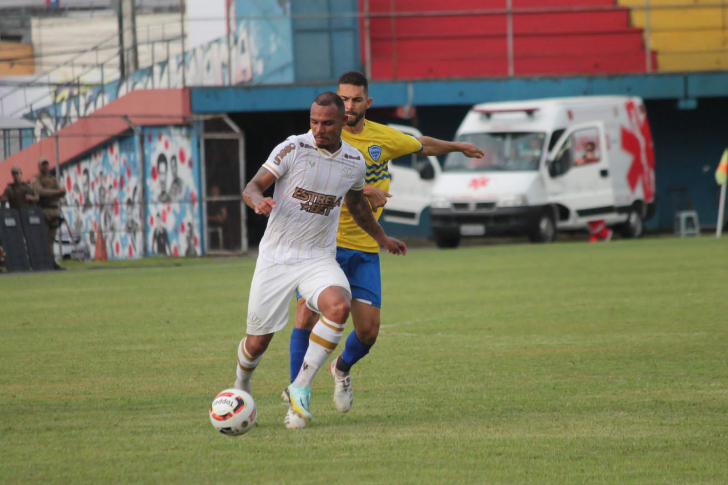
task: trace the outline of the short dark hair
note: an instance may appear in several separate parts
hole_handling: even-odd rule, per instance
[[[588,140],[585,144],[585,148],[591,145],[591,146],[594,150],[596,147],[596,146],[595,142],[589,141]]]
[[[158,167],[163,163],[165,166],[166,168],[167,164],[167,159],[166,155],[162,153],[158,157],[157,163],[157,167]]]
[[[365,93],[368,93],[368,81],[365,75],[360,72],[356,71],[350,71],[341,75],[338,81],[338,85],[346,84],[351,85],[364,87]]]
[[[333,92],[328,91],[320,94],[314,99],[314,103],[323,106],[329,106],[333,104],[342,117],[345,116],[345,107],[343,102],[341,98],[337,94]]]

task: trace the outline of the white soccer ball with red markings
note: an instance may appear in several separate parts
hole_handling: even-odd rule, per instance
[[[218,394],[213,401],[209,411],[210,419],[213,425],[217,430],[226,435],[235,436],[241,435],[247,432],[254,426],[257,416],[257,410],[255,402],[251,395],[244,391],[236,389],[226,389]]]

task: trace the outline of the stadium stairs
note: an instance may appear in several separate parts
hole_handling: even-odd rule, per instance
[[[649,31],[650,46],[657,52],[659,71],[669,72],[724,70],[728,69],[728,3],[720,0],[650,0]],[[647,17],[644,0],[618,0],[619,5],[632,8],[631,14],[632,24],[643,28],[647,27]]]
[[[504,10],[505,0],[453,0],[446,2],[436,0],[370,0],[369,6],[372,17],[370,24],[372,75],[378,79],[408,79],[501,76],[509,76],[507,29],[508,18]],[[513,0],[513,47],[515,76],[646,73],[647,60],[642,29],[630,26],[630,9],[616,5],[614,0]],[[652,67],[658,62],[652,52]]]

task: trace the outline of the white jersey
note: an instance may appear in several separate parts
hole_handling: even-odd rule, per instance
[[[341,208],[346,194],[350,189],[363,190],[365,182],[366,164],[360,152],[344,141],[338,151],[332,154],[316,147],[314,136],[310,133],[292,136],[275,148],[263,166],[277,178],[273,198],[276,204],[270,215],[264,235],[259,246],[259,257],[267,261],[280,264],[289,264],[326,256],[335,257],[336,247],[336,236]]]

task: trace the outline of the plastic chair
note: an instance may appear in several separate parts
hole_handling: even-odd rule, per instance
[[[674,216],[674,232],[681,237],[690,236],[700,236],[700,224],[698,214],[694,209],[691,200],[687,186],[673,186],[668,189],[672,201]]]
[[[223,231],[222,227],[216,226],[218,227],[208,227],[207,234],[208,232],[208,239],[209,249],[212,249],[212,239],[211,234],[217,234],[218,249],[221,250],[223,249]]]

